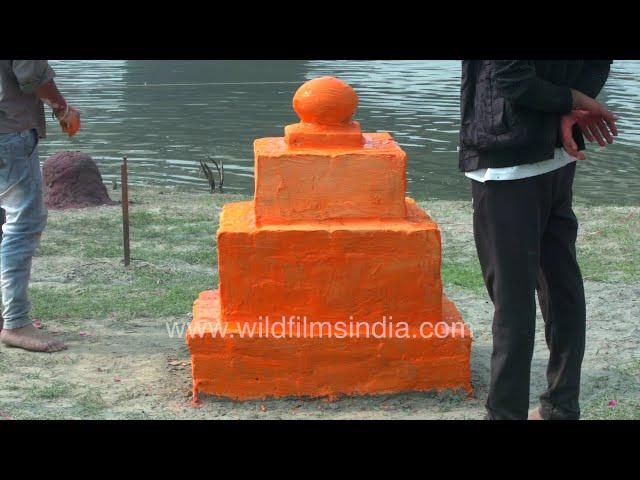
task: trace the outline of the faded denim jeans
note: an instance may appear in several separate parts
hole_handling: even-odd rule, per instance
[[[44,204],[42,175],[38,157],[38,136],[36,130],[32,129],[18,133],[0,134],[0,206],[5,212],[6,221],[2,228],[2,240],[0,246],[0,278],[4,323],[5,329],[16,329],[31,324],[30,311],[31,305],[28,299],[27,292],[31,269],[32,257],[38,246],[47,220],[47,211]]]

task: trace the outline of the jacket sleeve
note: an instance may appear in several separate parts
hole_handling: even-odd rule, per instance
[[[493,75],[496,89],[500,95],[517,105],[536,110],[546,112],[563,114],[572,111],[573,101],[570,88],[566,86],[558,86],[537,76],[535,66],[532,61],[522,60],[496,60]]]
[[[33,93],[41,86],[49,82],[55,77],[55,73],[48,64],[47,60],[12,60],[12,69],[20,88],[23,92],[28,94]]]
[[[578,78],[575,83],[574,88],[588,96],[595,99],[602,89],[608,77],[612,60],[588,60],[584,62],[584,66]]]

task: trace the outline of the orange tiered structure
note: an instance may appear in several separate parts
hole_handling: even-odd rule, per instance
[[[223,210],[217,235],[220,290],[203,292],[194,304],[194,315],[186,336],[192,356],[194,400],[199,392],[238,399],[295,396],[328,396],[387,393],[461,388],[471,392],[470,377],[471,334],[452,302],[443,295],[440,275],[441,247],[439,226],[409,198],[405,198],[406,182],[406,154],[388,133],[361,133],[359,124],[351,119],[359,99],[351,87],[337,78],[324,77],[306,82],[295,94],[293,105],[302,122],[285,127],[285,138],[265,138],[254,141],[256,180],[254,200],[227,204]]]

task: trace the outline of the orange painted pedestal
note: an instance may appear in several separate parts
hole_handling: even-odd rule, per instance
[[[292,396],[328,396],[391,393],[409,391],[464,389],[470,392],[470,362],[471,334],[452,302],[443,295],[440,275],[441,261],[440,231],[436,223],[405,195],[406,155],[389,134],[361,134],[359,124],[350,120],[358,101],[354,91],[338,79],[326,77],[305,83],[294,96],[294,107],[303,122],[286,127],[284,138],[259,139],[255,142],[256,192],[254,201],[225,204],[217,236],[220,290],[203,292],[194,305],[194,317],[186,336],[192,356],[194,399],[199,392],[238,399]]]

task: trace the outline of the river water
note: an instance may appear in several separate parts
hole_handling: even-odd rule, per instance
[[[457,171],[457,152],[459,117],[460,61],[66,61],[51,61],[61,90],[82,113],[83,129],[73,140],[63,136],[53,120],[49,120],[48,137],[41,145],[41,159],[61,150],[79,150],[89,154],[96,160],[107,183],[117,177],[122,156],[127,154],[130,164],[130,182],[134,184],[177,185],[196,190],[208,190],[207,182],[198,175],[198,161],[208,156],[223,160],[225,167],[225,191],[249,194],[253,193],[253,139],[266,136],[282,136],[284,126],[298,120],[291,106],[292,96],[299,85],[308,79],[324,75],[338,76],[352,85],[361,99],[355,118],[365,131],[390,131],[408,154],[408,194],[418,199],[466,199],[470,197],[469,181]],[[640,204],[640,164],[638,155],[640,144],[640,61],[616,61],[600,98],[620,117],[618,142],[604,149],[590,146],[587,160],[579,163],[575,192],[575,198],[597,204]]]

